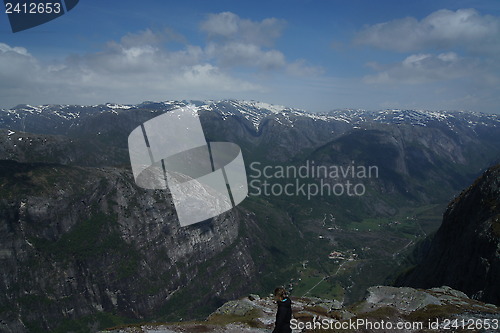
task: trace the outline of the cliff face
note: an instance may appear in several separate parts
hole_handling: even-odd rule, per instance
[[[428,254],[421,263],[405,276],[400,279],[399,284],[424,288],[446,285],[464,292],[472,297],[489,303],[500,304],[500,285],[497,280],[500,275],[500,165],[491,168],[476,180],[474,184],[460,194],[449,206],[444,215],[443,222],[432,242]]]
[[[234,210],[215,219],[184,228],[179,226],[171,200],[164,192],[143,190],[136,187],[128,171],[111,168],[87,168],[56,165],[26,164],[9,161],[0,161],[0,262],[2,266],[0,273],[0,332],[47,331],[59,327],[62,319],[84,318],[99,312],[110,319],[116,316],[134,318],[165,317],[183,307],[182,296],[186,292],[197,296],[189,308],[200,306],[217,306],[216,302],[237,297],[246,284],[252,284],[256,276],[254,264],[248,253],[248,241],[240,237],[239,229],[251,222],[247,214]]]

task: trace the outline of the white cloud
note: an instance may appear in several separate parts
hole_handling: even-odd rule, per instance
[[[221,13],[208,15],[207,19],[201,23],[201,29],[207,33],[210,39],[222,41],[237,41],[254,45],[271,47],[276,39],[280,37],[286,25],[284,20],[273,18],[267,18],[259,22],[241,18],[236,14],[229,12],[223,12]]]
[[[479,52],[498,52],[500,48],[500,18],[489,15],[481,15],[474,9],[461,9],[454,11],[443,9],[431,14],[420,21],[412,17],[394,20],[365,27],[356,35],[355,42],[359,44],[368,45],[383,49],[401,52],[409,52],[427,49],[446,49],[460,47],[474,53]]]
[[[280,70],[285,68],[287,62],[283,53],[278,50],[272,48],[276,39],[280,37],[286,24],[285,21],[274,18],[268,18],[259,22],[241,18],[236,14],[229,12],[208,15],[207,19],[201,23],[201,28],[207,35],[208,43],[205,49],[207,56],[214,60],[222,67],[252,67],[262,71]]]
[[[191,89],[202,89],[207,92],[222,90],[228,92],[251,91],[258,91],[263,89],[258,85],[242,80],[237,79],[229,76],[220,71],[218,68],[209,64],[205,64],[201,65],[195,65],[185,69],[173,78],[174,82],[178,87],[187,91]],[[215,82],[217,86],[212,86]]]
[[[47,63],[30,54],[26,48],[15,47],[0,43],[0,99],[4,108],[21,103],[39,104],[58,103],[92,104],[105,102],[138,103],[147,100],[184,99],[251,98],[261,93],[270,91],[268,84],[273,77],[312,76],[321,75],[321,70],[301,60],[289,62],[281,51],[273,47],[274,42],[280,37],[286,24],[283,20],[268,18],[261,21],[254,21],[241,18],[233,13],[210,14],[199,27],[207,36],[206,44],[194,45],[189,43],[186,38],[172,30],[154,31],[150,29],[127,34],[117,41],[109,41],[97,52],[71,55],[57,63]],[[170,49],[171,42],[176,42],[174,50]]]
[[[123,47],[128,48],[146,45],[156,45],[162,43],[166,38],[166,34],[156,33],[149,29],[144,30],[138,33],[129,33],[122,37],[119,44]],[[113,45],[113,42],[109,43]]]
[[[317,66],[313,66],[307,63],[307,61],[303,59],[300,59],[295,61],[288,64],[286,70],[289,75],[300,77],[315,77],[323,75],[326,71],[321,67]]]
[[[280,37],[286,25],[286,21],[273,18],[268,18],[259,22],[241,18],[230,11],[217,14],[210,14],[205,21],[201,23],[201,30],[207,33],[208,42],[205,51],[206,55],[217,63],[222,68],[240,67],[253,68],[263,72],[282,72],[290,76],[307,77],[314,77],[324,73],[323,69],[319,67],[308,65],[306,61],[301,59],[289,62],[281,51],[272,48],[276,39]]]
[[[4,43],[0,43],[0,51],[2,54],[13,53],[30,57],[31,56],[25,48],[21,47],[11,47],[8,45]]]
[[[412,54],[405,58],[402,62],[389,65],[383,65],[375,62],[369,63],[369,66],[379,72],[373,75],[368,75],[364,77],[364,82],[369,83],[406,83],[419,84],[428,82],[448,80],[471,76],[471,74],[479,74],[481,70],[477,63],[471,59],[466,59],[459,57],[455,52],[449,52],[436,55],[426,53]]]
[[[21,98],[25,96],[27,91],[33,90],[43,71],[42,71],[38,62],[25,48],[19,47],[13,47],[0,42],[0,99],[10,99]]]
[[[73,55],[56,64],[44,64],[23,48],[0,44],[0,98],[3,106],[11,106],[21,103],[43,104],[48,103],[74,103],[85,104],[112,101],[124,103],[136,103],[146,100],[162,100],[170,98],[209,98],[214,95],[219,96],[230,94],[261,91],[260,85],[240,78],[208,62],[206,54],[200,46],[186,45],[183,49],[172,52],[161,46],[164,37],[147,30],[138,34],[129,34],[117,42],[110,42],[99,52],[81,55]]]
[[[399,96],[398,103],[403,104],[411,98],[417,106],[418,103],[433,105],[437,108],[471,109],[481,111],[497,111],[500,77],[500,18],[489,15],[483,15],[474,9],[461,9],[454,11],[443,9],[435,12],[420,20],[410,17],[390,21],[364,27],[355,37],[354,43],[405,54],[399,62],[386,64],[381,61],[369,61],[366,65],[376,73],[363,76],[363,82],[367,84],[366,89],[390,89],[395,97],[388,96],[387,100],[397,101]]]
[[[286,63],[285,56],[280,51],[274,50],[264,50],[256,45],[237,42],[222,43],[224,44],[209,43],[206,49],[206,53],[210,58],[214,58],[221,66],[228,67],[238,66],[253,67],[265,70],[270,70],[283,68]]]

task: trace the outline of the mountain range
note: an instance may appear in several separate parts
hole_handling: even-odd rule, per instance
[[[349,304],[362,299],[367,288],[377,284],[393,282],[408,263],[407,256],[437,230],[448,203],[488,167],[500,161],[500,116],[466,112],[407,110],[336,110],[322,114],[252,101],[189,101],[145,102],[138,105],[105,104],[93,106],[59,105],[34,106],[22,105],[0,112],[0,256],[3,268],[0,283],[0,328],[7,332],[64,332],[81,329],[94,330],[133,321],[194,319],[203,318],[225,302],[250,292],[268,293],[278,285],[285,285],[297,296],[316,296],[334,298],[343,304]],[[207,141],[231,141],[241,146],[249,179],[253,179],[251,165],[257,161],[261,167],[344,166],[377,166],[377,177],[358,180],[366,190],[362,196],[326,195],[313,197],[277,195],[250,196],[238,207],[216,218],[184,228],[179,227],[171,197],[165,191],[141,189],[135,185],[130,168],[127,139],[133,129],[156,116],[186,105],[197,107]],[[346,180],[317,175],[302,181],[306,184],[326,183],[333,185]],[[292,179],[270,179],[276,185]]]

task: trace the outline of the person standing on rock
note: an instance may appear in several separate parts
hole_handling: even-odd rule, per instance
[[[291,300],[290,300],[285,289],[281,287],[275,289],[274,294],[278,307],[276,318],[275,327],[272,333],[291,333],[292,331],[290,327],[290,323],[292,316]]]

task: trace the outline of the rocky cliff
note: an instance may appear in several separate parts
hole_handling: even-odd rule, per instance
[[[181,317],[186,310],[195,307],[215,308],[221,300],[237,297],[248,284],[254,284],[257,274],[248,249],[249,238],[244,239],[242,229],[253,227],[251,217],[239,210],[234,210],[215,219],[182,229],[176,217],[172,201],[164,192],[143,190],[136,186],[129,171],[120,169],[72,167],[55,164],[29,164],[10,161],[0,161],[0,260],[2,267],[0,274],[0,332],[44,332],[57,329],[67,331],[62,320],[87,320],[91,328],[94,323],[111,323],[120,318]]]
[[[422,262],[399,280],[398,284],[419,287],[432,287],[445,284],[464,292],[473,298],[500,305],[500,285],[498,281],[500,274],[500,164],[488,170],[454,200],[449,205],[444,215],[442,224],[433,239],[428,252]]]

